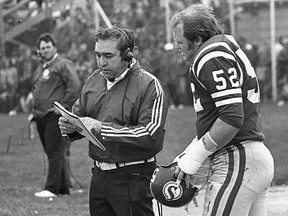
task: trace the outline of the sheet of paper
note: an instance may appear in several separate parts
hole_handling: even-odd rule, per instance
[[[58,109],[62,116],[68,119],[70,123],[71,123],[79,128],[79,133],[81,130],[81,134],[82,134],[91,141],[91,142],[102,150],[105,151],[106,149],[101,143],[91,132],[83,123],[79,117],[73,113],[65,109],[60,103],[55,101],[56,102],[53,102],[54,107]]]

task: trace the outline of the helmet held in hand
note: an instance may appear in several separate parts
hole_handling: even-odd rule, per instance
[[[154,198],[160,203],[166,206],[173,207],[180,207],[185,205],[191,202],[197,190],[197,187],[192,187],[186,188],[184,179],[183,181],[182,179],[179,185],[176,182],[176,177],[174,174],[178,163],[173,163],[166,166],[161,166],[155,169],[150,184],[150,189]]]

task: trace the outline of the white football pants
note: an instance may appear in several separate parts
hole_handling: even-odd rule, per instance
[[[204,205],[203,216],[267,216],[267,202],[266,204],[267,191],[272,181],[274,173],[274,162],[271,153],[263,143],[258,141],[247,141],[239,145],[226,147],[224,151],[211,158],[211,176],[207,185],[205,196]]]

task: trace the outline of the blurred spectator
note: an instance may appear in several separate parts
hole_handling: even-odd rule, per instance
[[[39,12],[38,10],[42,8],[42,1],[39,7],[39,5],[37,1],[30,1],[28,5],[29,10],[30,12],[30,16],[33,17],[37,16]]]
[[[28,95],[31,91],[32,87],[31,80],[33,71],[36,69],[39,60],[32,54],[31,50],[21,47],[17,51],[13,53],[13,55],[9,60],[16,70],[14,68],[13,71],[18,75],[13,75],[13,76],[17,78],[14,84],[14,88],[15,93],[12,101],[13,103],[7,101],[7,108],[9,105],[9,113],[13,115],[17,114],[19,112],[30,112],[30,109],[28,108],[30,105],[26,103]],[[5,87],[8,92],[8,86],[10,86],[9,79],[6,79]],[[5,69],[6,73],[10,71],[10,70]],[[12,76],[11,74],[9,74],[7,77]]]
[[[90,52],[94,53],[95,43],[95,37],[94,39],[95,32],[95,28],[93,23],[84,12],[82,8],[80,7],[76,7],[73,14],[73,20],[72,18],[73,23],[74,39],[75,44],[75,48],[78,49],[82,44],[86,44],[87,46],[87,50]]]
[[[277,72],[277,76],[279,81],[285,78],[288,74],[288,38],[284,38],[283,41],[283,47],[279,53],[278,52],[277,58],[278,68]]]
[[[75,42],[78,44],[84,43],[87,35],[88,21],[86,16],[81,7],[77,7],[75,8],[73,28],[74,32]]]
[[[75,10],[74,19],[75,25],[74,23],[74,28],[76,35],[81,34],[84,32],[88,25],[88,21],[86,16],[81,7],[76,7]]]
[[[183,106],[192,103],[192,95],[189,97],[188,95],[190,90],[190,86],[188,80],[187,81],[188,65],[183,60],[180,55],[174,55],[174,47],[172,43],[167,43],[164,47],[165,52],[163,53],[159,67],[159,75],[158,75],[160,79],[163,83],[166,88],[169,98],[170,108],[183,108]],[[187,101],[190,97],[191,101]]]
[[[271,56],[270,51],[271,49],[269,41],[263,41],[263,42],[259,47],[259,63],[256,71],[259,83],[261,96],[261,100],[266,101],[266,100],[270,100],[272,98],[271,75]]]
[[[37,4],[39,8],[42,8],[43,6],[43,2],[46,0],[34,0]]]
[[[19,95],[17,91],[19,83],[18,71],[17,68],[16,64],[17,64],[16,60],[12,61],[13,59],[13,57],[10,61],[9,66],[6,71],[7,79],[7,83],[8,101],[8,106],[9,112],[13,110],[13,109],[18,103]]]
[[[0,78],[0,110],[1,114],[2,112],[4,113],[8,112],[7,103],[8,94],[7,89],[7,78],[6,73],[7,69],[9,66],[9,59],[8,59],[5,57],[4,56],[1,60]]]
[[[1,111],[8,112],[12,111],[14,107],[18,104],[18,96],[19,96],[17,92],[18,84],[18,72],[16,67],[15,66],[15,62],[12,62],[11,60],[7,58],[3,58],[2,60],[3,66],[1,70]],[[14,114],[14,111],[9,114]]]
[[[8,31],[12,26],[16,26],[15,25],[18,21],[19,20],[18,15],[17,13],[10,13],[5,16],[4,16],[3,20],[4,24],[4,31]],[[12,7],[16,6],[17,2],[18,1],[12,0],[8,0],[1,3],[3,5],[1,5],[3,10],[7,10],[12,8]]]
[[[246,54],[255,70],[256,72],[259,61],[259,56],[260,58],[258,51],[259,50],[258,46],[247,42],[246,38],[242,37],[238,38],[239,44],[242,49]]]
[[[275,48],[276,57],[277,59],[279,55],[284,48],[283,43],[283,36],[279,36],[278,39],[277,41],[276,39]]]
[[[279,52],[277,60],[277,67],[278,93],[278,98],[279,100],[277,104],[279,105],[277,106],[283,106],[286,101],[287,103],[288,99],[288,37],[283,37],[282,40],[283,49]]]
[[[84,83],[88,77],[93,71],[97,69],[97,66],[94,55],[91,54],[93,53],[88,52],[86,44],[82,44],[79,46],[79,50],[78,57],[76,63],[76,69],[80,80],[82,85],[82,87]]]
[[[69,12],[70,11],[65,11],[61,13],[60,17],[56,19],[56,25],[53,34],[55,38],[56,41],[59,41],[59,44],[57,45],[58,49],[58,52],[62,54],[67,54],[71,47],[73,42],[73,36],[72,38],[73,32],[73,31],[71,23],[71,18]]]

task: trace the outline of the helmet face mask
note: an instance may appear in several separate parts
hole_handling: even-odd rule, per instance
[[[198,189],[196,187],[192,187],[186,188],[184,180],[181,180],[179,187],[176,183],[176,177],[174,174],[178,163],[173,163],[167,166],[161,166],[155,169],[150,184],[150,189],[154,198],[160,203],[166,206],[173,207],[180,207],[190,203]]]

